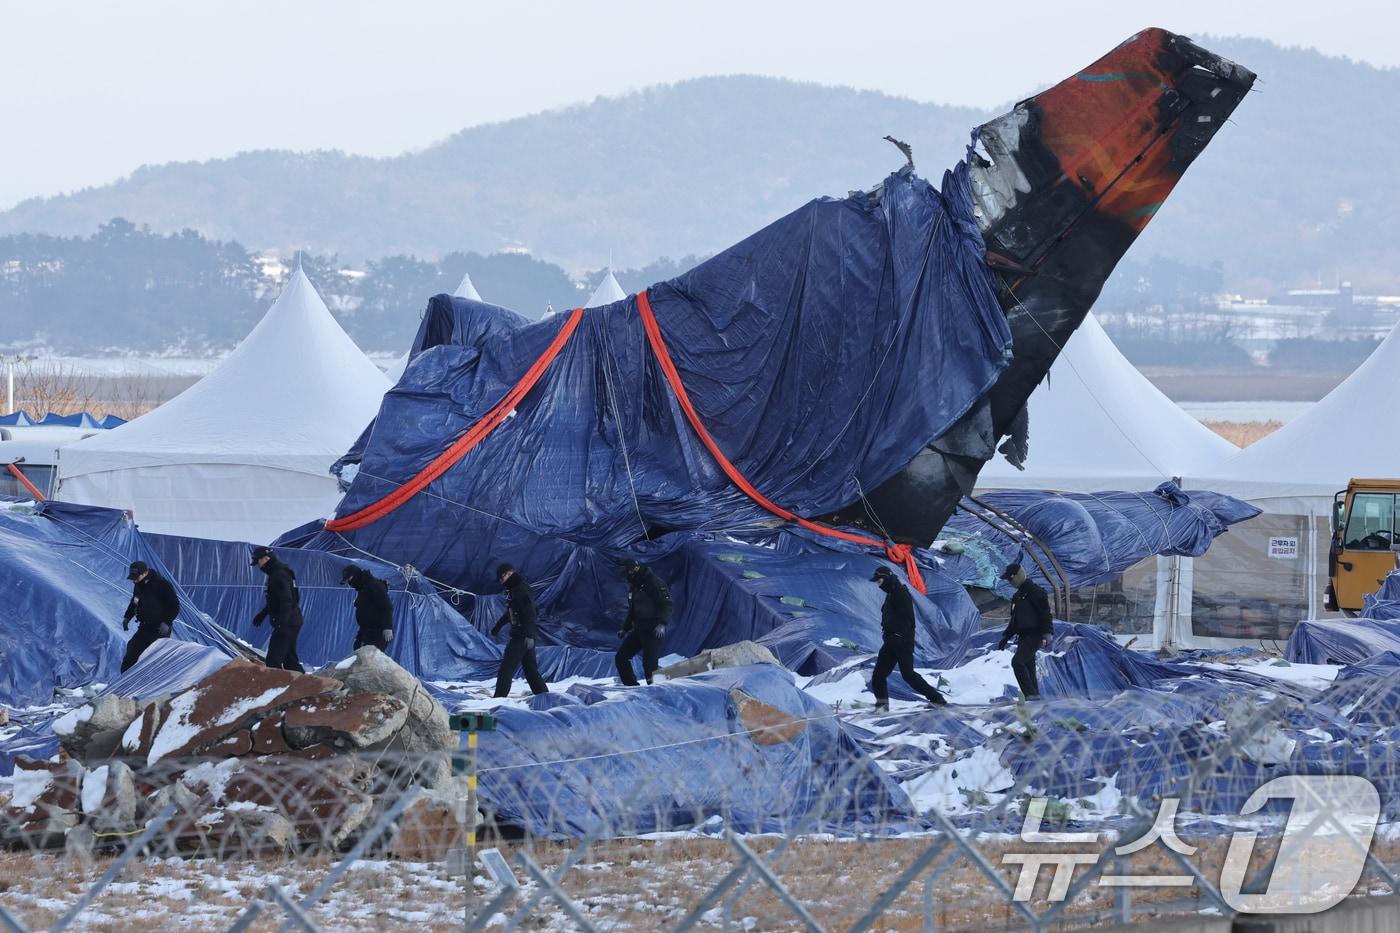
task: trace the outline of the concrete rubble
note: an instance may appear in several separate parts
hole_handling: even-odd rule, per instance
[[[62,748],[52,761],[17,760],[12,797],[0,812],[0,845],[25,848],[64,848],[68,857],[82,863],[98,849],[118,847],[164,812],[173,813],[151,842],[152,849],[168,854],[236,855],[287,854],[306,849],[334,850],[349,844],[404,793],[421,793],[381,844],[404,857],[442,857],[465,838],[464,788],[451,778],[450,755],[459,741],[442,706],[409,674],[375,648],[363,648],[339,664],[316,674],[296,674],[238,658],[182,693],[140,701],[108,695],[73,710],[54,723]]]

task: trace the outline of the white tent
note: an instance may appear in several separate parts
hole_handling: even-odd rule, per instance
[[[623,290],[610,269],[584,307],[588,309],[627,299],[627,293]]]
[[[464,272],[462,279],[453,294],[456,297],[477,301],[483,300],[474,286],[469,273]]]
[[[1352,478],[1386,478],[1400,475],[1400,437],[1393,428],[1400,420],[1400,328],[1398,324],[1365,362],[1328,395],[1286,425],[1212,468],[1191,477],[1192,484],[1247,499],[1266,513],[1234,530],[1195,562],[1195,597],[1182,632],[1187,643],[1210,638],[1286,639],[1296,621],[1323,615],[1332,496]]]
[[[1164,395],[1126,359],[1091,313],[1070,338],[1047,378],[1033,393],[1029,402],[1029,452],[1024,471],[1018,471],[998,454],[979,474],[978,489],[1013,488],[1089,493],[1111,490],[1146,492],[1172,477],[1188,478],[1238,452],[1238,448],[1205,427]],[[1119,636],[1158,643],[1172,640],[1181,605],[1190,603],[1191,561],[1175,557],[1160,557],[1129,569],[1119,580],[1078,594],[1070,616],[1076,621],[1092,621],[1107,626]]]
[[[59,455],[59,499],[133,510],[139,525],[146,531],[262,543],[299,524],[331,514],[340,494],[327,468],[349,447],[376,413],[389,382],[336,322],[299,266],[279,298],[247,337],[216,369],[176,398],[134,421],[64,448]]]
[[[464,272],[463,276],[452,296],[475,301],[483,301],[468,273]],[[410,359],[411,351],[406,353],[386,368],[385,375],[391,384],[396,384],[402,376]]]
[[[1029,402],[1029,452],[1023,472],[1016,469],[999,454],[980,471],[978,488],[1050,489],[1073,492],[1094,492],[1108,490],[1146,491],[1166,479],[1190,475],[1211,468],[1239,449],[1207,428],[1164,395],[1125,358],[1091,314],[1069,339],[1047,378],[1033,393]]]

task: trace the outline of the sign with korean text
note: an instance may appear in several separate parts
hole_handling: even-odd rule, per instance
[[[1299,555],[1299,539],[1295,537],[1270,537],[1268,543],[1268,558],[1275,559],[1296,560]]]

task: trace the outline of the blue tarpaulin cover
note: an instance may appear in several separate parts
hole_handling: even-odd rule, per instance
[[[336,662],[351,652],[357,631],[354,607],[355,592],[341,581],[344,566],[359,565],[389,583],[395,634],[386,653],[405,669],[425,680],[478,680],[495,674],[502,647],[484,634],[503,609],[503,597],[496,595],[480,598],[468,593],[448,594],[457,603],[455,607],[423,576],[367,558],[352,559],[319,551],[275,547],[274,551],[295,573],[305,622],[298,639],[298,655],[309,670]],[[266,576],[249,562],[252,545],[154,534],[144,536],[192,601],[219,624],[255,648],[264,649],[270,637],[270,626],[253,627],[252,618],[264,606]],[[570,676],[609,676],[613,671],[612,653],[560,647],[540,649],[541,671],[551,678]]]
[[[1258,516],[1260,509],[1232,497],[1201,490],[1183,491],[1172,482],[1164,482],[1149,494],[1111,491],[1089,494],[1062,494],[1034,491],[997,491],[978,495],[979,500],[1018,521],[1053,553],[1072,588],[1110,581],[1141,560],[1154,555],[1201,556],[1215,539],[1231,525]],[[946,571],[965,584],[1009,593],[1009,587],[998,578],[1003,567],[1015,559],[1025,564],[1029,576],[1044,586],[1049,582],[1021,544],[962,509],[953,515],[940,537],[961,547],[963,553],[942,555]]]
[[[1392,571],[1382,582],[1381,586],[1376,592],[1365,596],[1363,604],[1363,616],[1377,620],[1400,620],[1400,571]]]
[[[1356,664],[1383,652],[1400,652],[1400,620],[1385,620],[1331,618],[1298,622],[1286,645],[1285,656],[1289,661],[1303,663],[1319,663]]]
[[[757,489],[798,514],[818,515],[848,504],[898,471],[982,397],[1006,363],[1010,340],[972,212],[964,164],[945,176],[942,192],[912,174],[892,174],[875,193],[812,202],[679,277],[650,288],[650,303],[693,404],[718,445]],[[648,345],[634,297],[587,311],[570,342],[507,421],[424,491],[381,519],[345,535],[357,548],[468,590],[489,584],[496,561],[511,560],[532,580],[558,575],[580,544],[619,554],[636,541],[670,531],[747,531],[772,518],[729,481],[687,424]],[[494,306],[439,295],[430,304],[410,362],[368,434],[352,484],[337,514],[347,516],[391,493],[452,444],[513,387],[565,324],[563,314],[530,324]]]
[[[612,692],[580,689],[546,710],[497,709],[498,730],[480,734],[480,801],[503,822],[539,835],[632,834],[699,825],[716,816],[733,832],[791,831],[814,819],[806,828],[883,826],[914,815],[907,797],[863,751],[830,709],[794,686],[791,673],[769,664],[715,671],[645,690]],[[764,715],[750,716],[744,707],[758,703]],[[767,731],[760,726],[783,723]]]
[[[48,501],[31,508],[0,504],[0,583],[6,596],[0,603],[0,704],[23,706],[49,703],[56,687],[72,688],[116,678],[128,635],[122,632],[122,618],[131,596],[131,584],[127,581],[128,563],[140,559],[166,574],[159,558],[123,511]],[[236,652],[226,635],[195,609],[185,594],[181,594],[182,610],[173,627],[174,637],[213,647],[231,656]]]

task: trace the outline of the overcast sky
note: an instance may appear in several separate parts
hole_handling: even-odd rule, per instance
[[[1169,5],[1076,0],[934,3],[741,0],[588,0],[584,2],[466,2],[323,0],[130,0],[76,3],[63,0],[0,0],[0,152],[0,209],[29,196],[48,195],[114,180],[144,163],[211,158],[256,148],[334,148],[373,156],[420,148],[464,127],[693,76],[746,72],[873,89],[926,101],[988,106],[1009,102],[1080,67],[1142,27],[1155,24],[1192,35],[1250,35],[1388,66],[1400,65],[1400,7],[1392,3],[1279,0],[1173,0]]]

